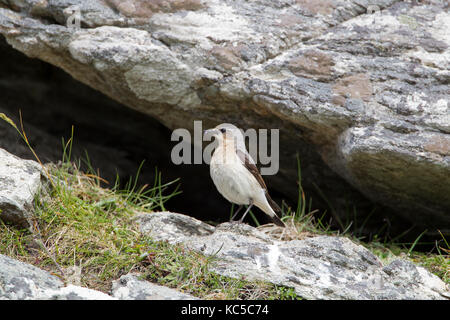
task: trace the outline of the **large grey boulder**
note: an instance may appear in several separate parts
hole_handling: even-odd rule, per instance
[[[28,219],[30,218],[33,208],[33,202],[35,196],[41,187],[42,169],[40,165],[34,161],[21,159],[0,148],[0,219],[6,222],[10,222],[22,226],[28,226]]]
[[[185,294],[173,289],[155,284],[150,282],[139,279],[137,275],[127,274],[112,283],[112,296],[121,300],[197,300],[199,299],[188,294]]]
[[[303,240],[279,241],[251,226],[225,223],[215,227],[207,227],[199,221],[191,223],[183,215],[169,212],[147,214],[140,214],[135,218],[142,232],[159,240],[166,240],[172,243],[183,243],[187,248],[216,257],[210,269],[220,274],[236,278],[244,277],[249,280],[263,280],[276,284],[294,288],[299,296],[309,299],[441,299],[450,298],[450,293],[444,282],[423,268],[405,260],[396,259],[385,267],[375,255],[365,248],[344,237],[320,236],[309,238]],[[191,232],[197,228],[197,233]]]
[[[39,58],[63,69],[74,77],[129,107],[151,115],[171,129],[181,127],[192,129],[193,120],[203,120],[206,128],[221,122],[231,122],[243,128],[280,128],[281,172],[270,180],[270,185],[295,197],[295,153],[300,152],[303,168],[304,186],[312,190],[316,183],[337,214],[345,215],[346,199],[353,202],[361,215],[369,205],[367,199],[391,207],[400,215],[421,227],[450,231],[450,148],[449,74],[450,43],[448,2],[434,0],[418,5],[416,1],[384,0],[322,0],[261,0],[257,1],[231,0],[105,1],[57,0],[53,1],[14,0],[0,2],[0,32],[13,47],[31,57]]]

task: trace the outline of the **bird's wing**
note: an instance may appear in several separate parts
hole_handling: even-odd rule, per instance
[[[266,198],[269,204],[275,213],[274,215],[269,215],[274,223],[279,226],[285,227],[285,225],[276,214],[282,214],[281,209],[271,198],[268,192],[267,188],[263,179],[259,171],[254,163],[250,162],[250,158],[248,154],[238,149],[236,151],[238,157],[242,162],[247,169],[256,179],[262,188],[264,189]]]
[[[250,159],[249,155],[242,151],[243,150],[236,149],[236,154],[237,152],[238,157],[249,172],[253,175],[260,185],[264,190],[268,190],[263,179],[256,166]]]

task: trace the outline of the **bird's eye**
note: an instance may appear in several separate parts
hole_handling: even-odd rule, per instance
[[[221,133],[225,133],[226,131],[226,129],[225,128],[221,128],[220,131]]]

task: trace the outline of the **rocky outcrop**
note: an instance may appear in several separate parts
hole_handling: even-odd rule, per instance
[[[450,229],[449,91],[449,22],[448,4],[439,0],[422,3],[391,0],[354,1],[333,0],[309,1],[273,0],[247,1],[192,0],[149,3],[145,1],[0,1],[0,31],[11,45],[29,56],[38,58],[60,67],[77,79],[130,107],[150,115],[172,129],[179,127],[192,129],[193,120],[203,120],[206,128],[221,122],[231,122],[243,128],[280,128],[281,172],[270,180],[275,189],[295,196],[295,153],[299,152],[302,160],[304,185],[309,190],[319,189],[335,213],[345,215],[346,199],[351,200],[362,216],[369,203],[366,198],[394,209],[400,215],[421,227],[438,228],[445,232]]]
[[[0,219],[6,222],[10,222],[25,227],[29,225],[29,219],[33,210],[33,203],[35,196],[42,186],[41,181],[44,175],[41,167],[37,162],[29,160],[23,160],[0,148]]]
[[[405,260],[398,259],[384,266],[379,259],[368,250],[344,237],[320,236],[312,237],[301,240],[280,241],[248,225],[224,223],[215,228],[194,219],[175,213],[161,212],[149,214],[139,214],[136,219],[142,233],[160,240],[166,240],[172,243],[182,243],[188,248],[214,257],[211,270],[220,274],[236,278],[244,278],[248,280],[262,280],[293,288],[299,296],[309,299],[442,299],[450,298],[450,293],[444,282],[423,268]]]

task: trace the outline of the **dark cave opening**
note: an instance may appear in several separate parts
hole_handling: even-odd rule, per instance
[[[63,152],[62,139],[68,140],[74,127],[73,159],[81,159],[82,164],[86,162],[86,153],[94,168],[99,168],[100,176],[113,184],[117,173],[123,186],[130,178],[134,178],[142,162],[142,168],[139,174],[138,185],[153,184],[155,177],[155,167],[161,173],[163,184],[179,178],[180,189],[182,193],[171,199],[165,206],[167,210],[184,213],[205,221],[223,222],[228,220],[231,205],[218,194],[209,176],[209,166],[205,164],[185,165],[174,165],[170,158],[171,149],[177,143],[170,140],[171,130],[145,114],[127,108],[79,82],[63,71],[51,65],[36,59],[31,59],[13,49],[3,40],[0,44],[0,50],[3,63],[0,72],[0,110],[19,123],[19,112],[22,114],[25,130],[33,147],[43,162],[56,162],[61,160]],[[2,122],[0,126],[0,146],[18,156],[29,159],[35,158],[11,126]]]

